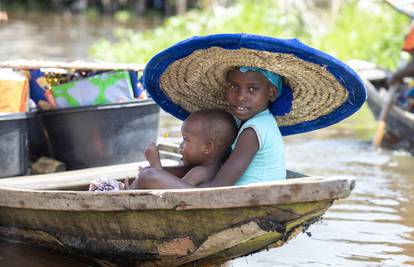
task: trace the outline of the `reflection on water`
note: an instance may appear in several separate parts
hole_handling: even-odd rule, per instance
[[[83,263],[77,260],[69,258],[58,253],[42,248],[37,248],[29,246],[24,244],[12,243],[8,243],[0,241],[0,266],[9,267],[64,267],[68,266],[73,267],[83,267],[92,266],[86,263]]]
[[[349,198],[336,202],[320,222],[310,226],[311,238],[304,234],[300,235],[285,246],[234,260],[232,266],[387,266],[414,266],[414,209],[413,205],[414,179],[414,158],[405,152],[384,151],[380,153],[373,150],[367,138],[372,135],[372,116],[368,116],[357,124],[350,119],[336,127],[332,127],[312,133],[286,138],[287,168],[311,175],[328,175],[355,176],[357,180],[356,187]],[[27,16],[14,19],[12,14],[9,23],[0,25],[0,38],[8,42],[0,42],[0,59],[20,58],[85,59],[87,55],[85,48],[98,37],[110,36],[114,23],[103,19],[93,23],[84,18],[66,18],[51,16],[35,17]],[[9,243],[0,243],[0,266],[37,266],[41,267],[68,266],[88,266],[84,263],[47,251]],[[163,113],[160,128],[160,140],[176,142],[180,142],[180,122]],[[364,109],[358,114],[368,112]]]

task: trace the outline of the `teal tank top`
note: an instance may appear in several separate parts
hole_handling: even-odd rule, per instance
[[[255,132],[257,136],[259,144],[259,149],[249,166],[239,179],[235,185],[246,185],[254,183],[275,181],[278,180],[286,179],[285,156],[283,139],[274,117],[267,108],[265,110],[257,114],[243,124],[239,130],[238,135],[235,141],[232,145],[232,149],[234,149],[236,143],[243,130],[247,128],[252,128]]]

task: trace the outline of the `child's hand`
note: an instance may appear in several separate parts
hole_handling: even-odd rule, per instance
[[[138,176],[140,172],[148,168],[150,168],[150,166],[139,166],[138,169],[137,177]]]
[[[158,169],[162,169],[159,152],[157,147],[155,143],[151,143],[145,150],[144,152],[145,156],[148,161],[150,165],[150,167]]]

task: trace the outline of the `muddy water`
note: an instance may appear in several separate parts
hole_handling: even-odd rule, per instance
[[[5,22],[0,22],[0,60],[23,59],[68,60],[72,61],[79,59],[85,60],[90,59],[87,48],[102,37],[110,40],[114,39],[114,30],[120,27],[137,30],[151,28],[161,23],[160,19],[155,17],[151,19],[137,18],[133,19],[126,23],[122,23],[115,21],[112,17],[104,16],[88,16],[65,14],[45,14],[22,12],[8,12],[9,21]]]
[[[300,235],[285,246],[234,260],[231,264],[235,266],[390,266],[414,266],[414,157],[403,151],[374,151],[369,142],[375,128],[375,122],[365,107],[359,114],[335,126],[312,133],[285,138],[287,163],[288,168],[311,175],[325,175],[356,176],[357,185],[349,198],[336,202],[325,215],[322,221],[311,226],[307,234]],[[48,35],[48,27],[40,25],[42,21],[50,20],[56,17],[41,16],[33,19],[22,18],[17,21],[10,21],[6,26],[0,23],[0,37],[7,37],[10,42],[0,42],[0,59],[23,58],[40,58],[71,59],[88,57],[84,49],[93,39],[85,38],[80,41],[72,41],[67,32],[59,37]],[[46,250],[13,243],[1,242],[0,247],[0,266],[34,266],[38,267],[71,266],[88,266],[89,264]],[[180,122],[163,113],[160,128],[160,138],[175,142],[179,141]],[[95,26],[85,23],[82,27],[88,37],[95,32],[94,38],[107,33],[110,37],[110,31],[102,33],[96,31]],[[40,48],[32,49],[47,41],[52,49]],[[65,27],[59,29],[72,27],[61,22]],[[168,134],[169,138],[162,138],[163,134]],[[11,43],[15,50],[10,50]],[[71,33],[76,36],[82,33]],[[60,31],[55,28],[54,33]]]

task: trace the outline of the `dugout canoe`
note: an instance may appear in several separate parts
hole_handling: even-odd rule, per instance
[[[386,82],[386,78],[390,75],[389,71],[382,69],[371,63],[360,61],[351,62],[351,66],[355,68],[359,75],[364,78],[368,96],[367,103],[369,108],[377,120],[379,116],[387,98],[388,98],[388,94]],[[414,151],[414,114],[407,111],[394,104],[389,111],[386,121],[386,133],[398,141],[398,145],[411,151]]]
[[[136,190],[113,192],[89,192],[85,191],[90,181],[97,177],[117,178],[134,177],[136,170],[136,163],[69,171],[60,173],[0,179],[0,239],[19,241],[56,250],[63,253],[83,258],[103,266],[210,266],[265,249],[282,246],[286,242],[309,227],[312,223],[317,222],[335,200],[347,197],[354,187],[355,179],[347,177],[307,177],[289,171],[290,180],[246,186],[197,189],[165,190]]]

